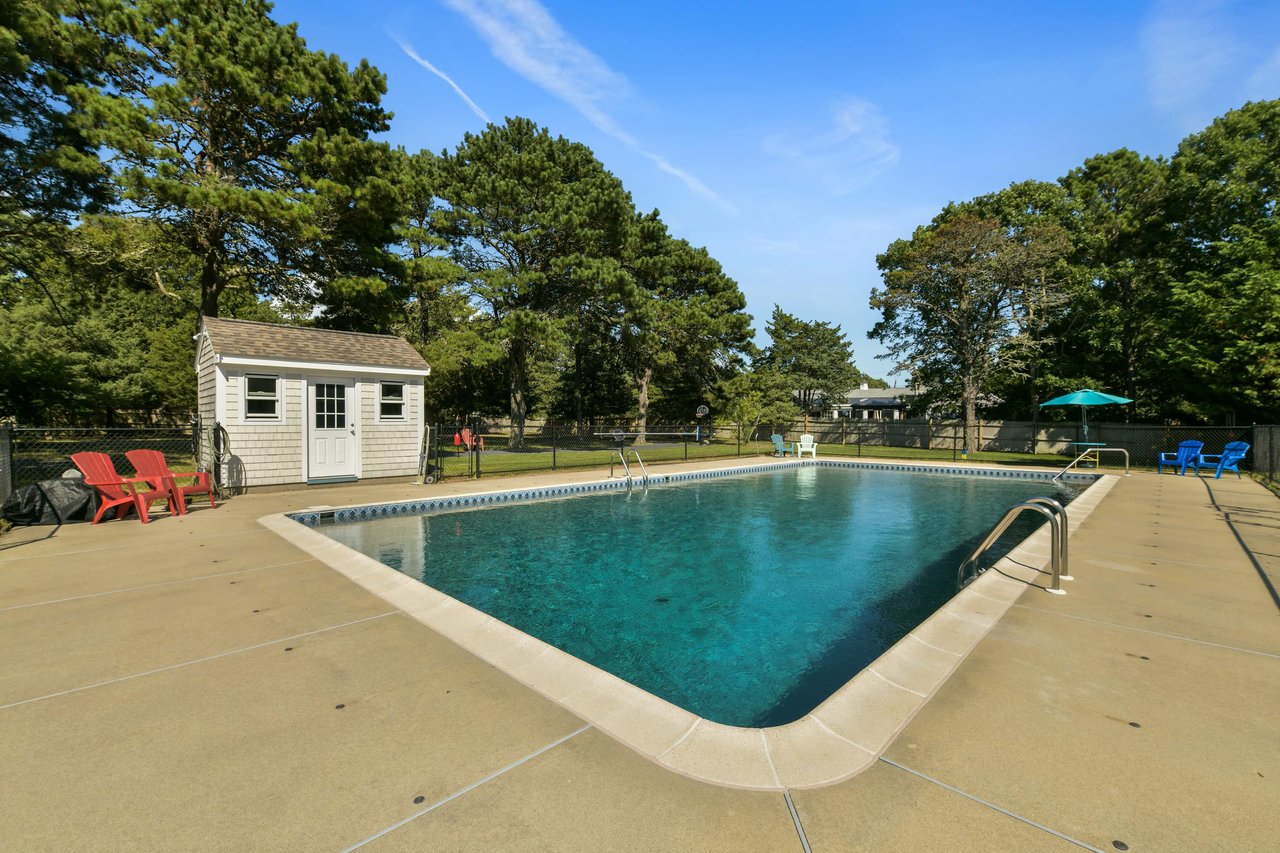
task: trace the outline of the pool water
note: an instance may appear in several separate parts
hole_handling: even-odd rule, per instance
[[[955,594],[957,566],[1011,506],[1037,494],[1068,500],[1072,490],[1035,480],[859,469],[795,467],[772,472],[557,499],[323,526],[322,533],[704,718],[735,726],[778,726],[803,717]],[[1039,523],[1028,516],[1003,537],[1011,547]]]

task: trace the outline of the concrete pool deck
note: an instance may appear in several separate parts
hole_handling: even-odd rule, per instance
[[[655,764],[381,600],[257,523],[270,513],[588,479],[583,471],[430,486],[359,486],[248,495],[177,518],[16,530],[0,539],[0,780],[0,849],[443,850],[447,849],[952,850],[1268,850],[1280,834],[1280,614],[1263,576],[1280,578],[1280,500],[1252,481],[1138,474],[1120,481],[1070,538],[1074,580],[1061,598],[1030,589],[1021,595],[868,771],[832,786],[775,792],[737,790],[695,781]]]

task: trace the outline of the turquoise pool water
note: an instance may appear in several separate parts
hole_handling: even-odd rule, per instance
[[[1066,502],[1072,491],[1040,481],[874,470],[803,467],[743,476],[656,486],[652,488],[322,526],[322,533],[700,716],[733,726],[773,726],[800,719],[954,595],[958,564],[1010,506],[1028,497],[1048,494]],[[1011,546],[1036,527],[1030,517],[1005,536]]]

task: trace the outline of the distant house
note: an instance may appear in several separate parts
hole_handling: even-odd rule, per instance
[[[828,403],[832,418],[849,418],[863,420],[899,420],[905,418],[909,400],[921,392],[917,389],[907,388],[870,388],[867,383],[862,383],[860,387],[849,394],[845,401]]]
[[[201,459],[215,459],[214,433],[221,451],[221,481],[234,490],[257,486],[326,483],[411,476],[416,473],[424,424],[423,384],[431,369],[407,341],[396,336],[331,331],[258,322],[204,317],[197,339],[198,407],[207,446],[202,448]]]

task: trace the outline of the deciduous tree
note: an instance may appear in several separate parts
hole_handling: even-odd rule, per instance
[[[1161,411],[1168,365],[1160,346],[1168,327],[1170,261],[1167,217],[1168,163],[1124,149],[1090,158],[1060,180],[1080,214],[1076,233],[1077,263],[1085,273],[1087,286],[1078,291],[1071,324],[1063,328],[1065,362],[1073,365],[1079,384],[1115,387],[1134,401],[1133,410],[1153,414]]]
[[[964,417],[966,449],[977,451],[974,429],[978,400],[1004,359],[1016,359],[1019,332],[1015,319],[1018,297],[1015,286],[1002,274],[1002,256],[1014,247],[1005,227],[997,220],[948,209],[929,226],[918,228],[910,240],[896,240],[877,260],[886,287],[872,290],[871,306],[882,314],[868,336],[885,344],[889,356],[897,360],[894,370],[909,371],[934,397],[958,401]]]
[[[1174,195],[1172,218],[1183,249],[1183,264],[1171,289],[1178,316],[1178,335],[1168,343],[1175,361],[1189,370],[1205,401],[1219,411],[1229,411],[1256,419],[1280,419],[1280,100],[1250,103],[1215,120],[1208,128],[1183,140],[1172,160]]]

